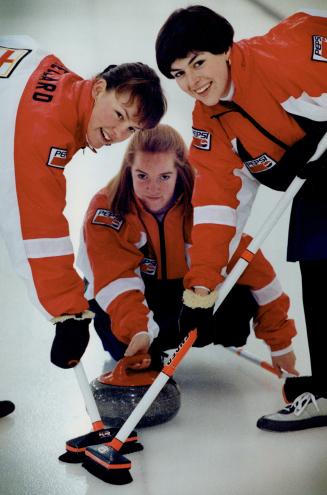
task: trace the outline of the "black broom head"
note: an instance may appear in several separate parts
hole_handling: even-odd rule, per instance
[[[124,470],[125,469],[113,470],[108,470],[88,458],[81,464],[88,472],[104,482],[114,485],[123,485],[131,483],[133,479],[128,469]]]
[[[93,475],[105,482],[116,485],[122,485],[130,483],[133,479],[129,471],[131,467],[131,462],[125,457],[111,447],[103,445],[93,446],[87,448],[85,452],[86,456],[86,460],[82,463],[84,468]]]
[[[90,446],[110,443],[113,439],[119,430],[119,428],[110,428],[90,432],[90,433],[71,439],[66,442],[66,452],[59,456],[58,458],[61,462],[70,463],[82,463],[85,459],[85,451],[86,447]],[[137,432],[133,430],[120,449],[120,454],[127,454],[140,451],[144,448],[141,443],[137,442],[138,438]]]
[[[62,462],[75,464],[82,463],[86,460],[85,451],[81,452],[76,452],[66,451],[57,458]],[[129,442],[121,446],[120,453],[124,455],[142,451],[144,448],[142,444],[138,442]]]

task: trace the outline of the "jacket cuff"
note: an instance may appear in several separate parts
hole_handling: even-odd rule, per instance
[[[271,355],[272,357],[276,357],[281,356],[293,351],[293,347],[292,344],[287,347],[286,348],[275,351],[272,351],[271,349]]]
[[[192,290],[186,289],[183,293],[183,303],[188,307],[194,309],[198,308],[207,309],[213,307],[216,301],[217,297],[217,291],[215,290],[204,296],[197,294]]]
[[[56,317],[53,318],[49,321],[54,324],[61,322],[63,322],[70,319],[80,320],[89,319],[93,319],[95,315],[95,313],[89,310],[87,310],[82,313],[76,314],[71,314],[63,315]]]

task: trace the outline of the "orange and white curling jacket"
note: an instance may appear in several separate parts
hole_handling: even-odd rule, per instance
[[[266,35],[236,42],[232,47],[231,58],[231,73],[232,85],[228,101],[221,101],[215,106],[207,107],[197,101],[193,113],[193,139],[190,152],[190,160],[197,170],[193,200],[194,208],[194,226],[192,234],[193,245],[190,250],[191,268],[185,279],[185,287],[200,285],[213,289],[223,280],[227,265],[239,243],[246,222],[249,216],[258,186],[263,183],[274,188],[274,177],[285,151],[305,135],[303,123],[308,122],[318,124],[327,120],[327,14],[299,12],[288,18],[269,31]],[[286,176],[290,173],[285,166],[279,173]]]
[[[0,104],[1,108],[0,131],[1,155],[0,178],[0,193],[1,201],[0,226],[15,268],[26,281],[30,297],[48,319],[65,314],[73,314],[85,311],[89,307],[84,295],[84,284],[73,267],[74,259],[73,248],[69,235],[68,223],[64,215],[66,187],[64,174],[65,166],[79,149],[86,146],[86,128],[92,109],[91,87],[93,81],[85,81],[65,67],[54,55],[49,55],[40,50],[28,36],[0,38]]]
[[[86,293],[88,300],[94,299],[110,315],[112,331],[119,340],[127,344],[136,333],[147,331],[151,338],[155,338],[160,330],[147,303],[145,292],[147,286],[151,279],[164,280],[182,280],[188,269],[188,252],[193,219],[185,216],[184,205],[179,198],[167,212],[161,222],[152,214],[144,209],[140,201],[136,198],[132,210],[122,218],[110,210],[106,187],[93,197],[86,214],[77,262],[89,283]],[[289,299],[283,292],[272,267],[260,250],[239,282],[250,287],[251,291],[259,306],[254,326],[257,337],[265,340],[273,352],[288,352],[292,337],[296,334],[293,320],[288,320]],[[251,239],[249,236],[243,236],[238,249],[228,267],[230,270]],[[183,288],[182,283],[175,295],[181,305]],[[157,303],[169,313],[169,304],[162,299]],[[150,284],[150,290],[156,290],[155,284]]]

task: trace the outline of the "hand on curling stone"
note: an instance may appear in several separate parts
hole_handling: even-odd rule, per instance
[[[131,340],[125,352],[124,356],[126,357],[133,356],[139,354],[145,354],[148,352],[151,342],[150,335],[146,332],[140,332],[135,334]],[[129,368],[134,369],[145,369],[149,367],[151,363],[151,357],[143,359],[139,362],[129,366]]]

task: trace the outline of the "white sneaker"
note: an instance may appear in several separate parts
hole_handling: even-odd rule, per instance
[[[327,426],[327,399],[308,392],[305,392],[297,397],[293,403],[273,414],[266,415],[260,418],[257,422],[257,427],[264,430],[284,432],[285,431],[295,431],[310,428],[325,426]]]

